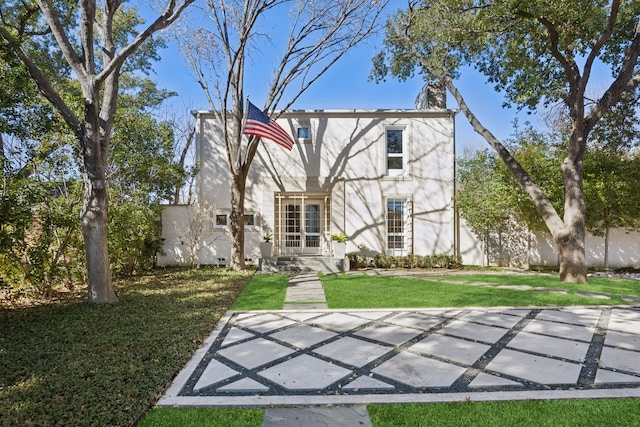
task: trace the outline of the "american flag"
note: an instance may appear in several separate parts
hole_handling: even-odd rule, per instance
[[[290,135],[280,126],[263,112],[250,102],[248,102],[248,107],[247,116],[243,133],[247,135],[253,135],[266,138],[289,150],[292,149],[294,142]]]

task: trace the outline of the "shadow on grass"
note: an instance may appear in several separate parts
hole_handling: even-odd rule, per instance
[[[492,286],[486,287],[398,277],[356,275],[327,275],[321,277],[329,307],[333,309],[356,308],[417,308],[440,307],[479,307],[502,306],[549,306],[623,304],[620,295],[640,290],[637,282],[601,279],[590,285],[564,285],[571,293],[564,294],[526,290],[503,289]],[[489,283],[548,287],[559,286],[553,278],[499,275],[494,279],[487,275],[475,280]],[[590,290],[599,292],[605,289],[616,292],[615,297],[609,300],[580,296],[572,294],[575,290]],[[468,276],[461,276],[459,280],[472,281]],[[453,276],[445,276],[449,281]]]
[[[117,290],[120,302],[113,305],[92,305],[82,302],[16,309],[3,309],[0,315],[0,409],[3,425],[130,425],[152,404],[160,397],[172,379],[212,330],[250,278],[252,272],[232,273],[222,270],[191,270],[157,271],[143,277],[118,283]]]

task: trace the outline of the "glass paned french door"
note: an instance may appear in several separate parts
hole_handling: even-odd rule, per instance
[[[285,248],[301,248],[301,224],[300,205],[291,204],[287,204],[285,211]]]
[[[320,248],[321,226],[321,219],[320,214],[321,210],[320,204],[307,204],[305,207],[305,231],[304,235],[305,239],[305,247],[309,249],[313,249],[319,252]]]
[[[276,228],[279,232],[276,237],[278,246],[282,255],[306,254],[313,255],[321,255],[325,249],[323,234],[325,230],[324,222],[329,215],[325,211],[329,205],[327,200],[303,196],[290,196],[281,198],[278,203],[279,223]]]

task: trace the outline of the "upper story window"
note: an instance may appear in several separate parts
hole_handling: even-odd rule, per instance
[[[300,139],[305,140],[310,139],[310,132],[309,127],[298,127],[297,130],[297,138]]]
[[[312,138],[311,128],[310,121],[306,119],[302,119],[297,122],[296,129],[296,137],[299,142],[311,142]]]
[[[386,163],[387,175],[394,176],[403,174],[404,172],[406,160],[406,144],[404,140],[404,128],[387,128],[385,137],[386,143]]]

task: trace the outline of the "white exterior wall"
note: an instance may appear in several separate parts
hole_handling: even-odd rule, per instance
[[[607,268],[614,269],[626,267],[640,268],[640,232],[630,231],[623,229],[612,229],[609,234],[608,245],[608,263],[605,267],[605,238],[594,236],[588,232],[585,241],[587,266],[595,268]],[[528,265],[534,265],[558,267],[558,255],[556,246],[550,233],[521,231],[515,234],[520,238],[517,242],[506,232],[503,238],[509,243],[505,249],[510,252],[511,258],[509,264],[504,266],[528,267],[524,260],[528,260]],[[478,237],[466,227],[462,218],[460,234],[460,251],[465,265],[487,265],[486,249]],[[497,258],[496,254],[492,253],[492,259]],[[527,233],[531,240],[527,241]],[[497,262],[490,262],[492,266]]]
[[[640,232],[630,232],[624,229],[612,229],[609,234],[608,249],[608,264],[606,267],[613,269],[625,267],[640,268]],[[553,239],[549,233],[545,233],[535,232],[535,249],[532,253],[531,265],[541,265],[558,266],[558,257],[556,248]],[[605,238],[594,236],[588,232],[585,241],[587,263],[590,267],[599,268],[605,267]]]
[[[412,201],[411,230],[406,230],[412,244],[408,251],[419,255],[452,254],[454,250],[453,192],[454,154],[453,112],[445,110],[379,110],[375,111],[295,111],[283,113],[277,122],[292,135],[297,135],[297,128],[301,126],[310,128],[311,139],[298,141],[290,152],[270,141],[263,139],[252,164],[246,188],[245,214],[257,212],[259,226],[245,229],[245,256],[254,260],[259,256],[258,245],[263,234],[277,229],[277,194],[302,195],[326,197],[330,206],[330,219],[323,231],[323,244],[330,255],[331,234],[343,232],[350,237],[346,253],[363,249],[383,254],[386,249],[386,198],[405,198]],[[230,177],[227,158],[219,124],[211,113],[197,113],[197,146],[200,169],[198,197],[202,204],[211,207],[213,215],[230,211]],[[403,129],[405,167],[401,176],[387,176],[386,131],[388,127]],[[216,263],[218,257],[230,258],[230,240],[224,229],[211,228],[210,243],[204,242],[200,252],[200,264]],[[170,208],[164,214],[166,256],[161,258],[161,264],[181,263],[185,258],[184,249],[178,246],[177,232],[166,231],[178,222]]]

